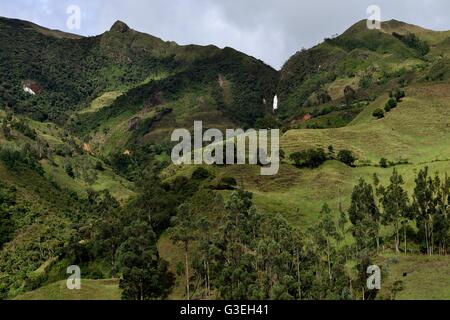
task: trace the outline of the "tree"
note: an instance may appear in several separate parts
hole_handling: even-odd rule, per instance
[[[185,259],[184,265],[185,269],[186,287],[186,299],[190,301],[190,283],[189,260],[189,243],[195,239],[194,235],[194,231],[196,228],[196,223],[195,218],[192,212],[187,204],[182,204],[179,209],[177,216],[173,220],[175,226],[172,230],[171,235],[171,240],[177,243],[181,243],[183,244]]]
[[[305,151],[297,152],[290,155],[290,160],[294,162],[297,167],[317,168],[318,167],[324,163],[327,159],[326,153],[325,153],[324,149],[309,149]]]
[[[428,169],[427,167],[420,171],[415,181],[416,184],[413,195],[413,202],[411,208],[411,212],[415,219],[419,230],[419,234],[423,237],[427,255],[433,255],[437,246],[440,254],[446,254],[448,245],[450,241],[450,180],[447,175],[442,181],[438,174],[433,178],[428,175]]]
[[[196,189],[189,184],[186,183],[186,180],[177,178],[170,186],[162,184],[159,177],[155,174],[151,173],[140,182],[141,192],[137,199],[131,204],[130,209],[133,213],[133,216],[145,217],[151,224],[153,231],[158,234],[170,227],[171,217],[175,216],[177,212],[177,208],[185,199],[189,198]]]
[[[371,290],[367,290],[367,270],[369,266],[373,265],[373,255],[369,249],[362,249],[357,255],[356,267],[357,271],[358,279],[357,277],[356,285],[361,289],[362,295],[362,300],[375,300],[375,299],[379,291],[375,289]]]
[[[104,191],[99,193],[95,192],[89,192],[89,200],[91,208],[91,212],[98,214],[98,219],[96,219],[92,232],[92,245],[95,256],[105,258],[110,262],[113,274],[116,267],[116,262],[117,251],[121,243],[121,238],[123,230],[122,222],[119,216],[119,210],[120,205],[116,199],[112,197],[108,191]]]
[[[348,211],[348,215],[352,224],[352,232],[357,244],[358,249],[370,249],[376,246],[378,249],[379,243],[379,227],[380,213],[376,204],[372,186],[368,184],[361,178],[358,185],[354,189],[351,196],[351,204]],[[374,243],[374,239],[376,239],[376,243]]]
[[[337,159],[341,162],[351,167],[353,167],[355,162],[358,160],[350,150],[341,150],[338,154]]]
[[[433,254],[433,224],[435,213],[435,208],[434,204],[436,200],[435,197],[436,185],[431,177],[428,176],[428,166],[426,168],[420,171],[415,181],[416,185],[414,191],[412,209],[415,215],[420,228],[423,230],[424,234],[426,249],[428,256]]]
[[[218,247],[223,248],[220,254],[223,258],[223,265],[218,276],[219,280],[218,291],[223,299],[247,299],[264,294],[260,292],[261,288],[252,287],[257,281],[257,275],[254,264],[255,257],[251,252],[255,250],[254,245],[258,237],[260,225],[260,217],[253,206],[252,200],[253,194],[239,189],[233,192],[225,205],[226,210],[226,214],[222,228],[221,242]]]
[[[406,228],[409,212],[409,201],[407,193],[403,188],[404,182],[403,177],[399,174],[395,168],[390,179],[390,184],[387,188],[381,187],[379,188],[380,202],[383,208],[382,219],[384,225],[394,225],[395,248],[396,252],[400,253],[400,228],[402,225]]]
[[[436,208],[435,223],[434,227],[435,231],[435,240],[439,248],[439,254],[443,255],[447,254],[448,247],[450,243],[450,179],[447,174],[446,174],[444,179],[438,189]]]
[[[332,272],[332,251],[334,251],[332,247],[331,241],[333,240],[338,241],[340,238],[339,232],[338,232],[336,223],[333,218],[330,207],[326,204],[324,204],[321,211],[318,226],[316,230],[316,236],[320,235],[321,238],[325,240],[325,251],[327,256],[328,268],[328,273],[330,281],[331,281],[333,277]]]
[[[398,294],[404,290],[404,285],[403,281],[398,280],[393,283],[391,288],[390,291],[390,298],[391,300],[395,300]]]
[[[129,226],[125,228],[124,235],[126,240],[122,244],[119,249],[118,258],[120,269],[123,275],[120,281],[120,287],[123,291],[122,298],[126,300],[148,300],[166,297],[173,282],[173,275],[168,272],[168,264],[159,257],[158,251],[156,245],[157,238],[148,221],[138,219]]]
[[[276,118],[275,116],[268,115],[263,118],[260,118],[256,120],[255,127],[257,129],[275,129],[283,127],[281,121]]]

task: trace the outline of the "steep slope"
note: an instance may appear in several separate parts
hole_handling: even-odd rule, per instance
[[[172,42],[165,42],[155,37],[134,31],[122,22],[116,22],[109,31],[99,36],[87,38],[56,36],[50,32],[45,32],[22,21],[0,18],[1,56],[0,91],[0,103],[8,106],[19,112],[29,114],[40,120],[48,119],[62,123],[76,110],[83,108],[102,93],[114,90],[126,91],[137,86],[143,87],[153,79],[162,77],[167,78],[159,90],[167,90],[169,94],[183,90],[181,81],[177,78],[185,78],[184,83],[215,92],[213,109],[221,108],[221,112],[241,124],[252,125],[257,117],[263,117],[268,108],[262,100],[270,101],[273,97],[273,88],[276,84],[276,71],[259,61],[229,48],[221,50],[213,46],[180,46]],[[34,96],[24,93],[23,88],[27,82],[39,88],[39,94]],[[230,92],[223,93],[219,84],[229,81]]]
[[[281,147],[285,154],[279,173],[271,177],[260,177],[260,168],[256,166],[205,166],[215,178],[234,177],[247,190],[252,191],[258,211],[268,214],[279,214],[307,234],[310,227],[317,223],[324,203],[328,204],[336,218],[341,208],[346,212],[349,207],[353,188],[361,178],[371,184],[375,173],[383,186],[388,184],[394,168],[404,177],[406,189],[411,198],[418,172],[427,166],[432,174],[438,173],[442,179],[450,170],[449,128],[450,96],[449,61],[448,32],[434,32],[396,21],[383,23],[382,31],[370,31],[365,28],[365,22],[359,22],[342,35],[296,55],[289,60],[281,71],[281,78],[278,90],[280,101],[279,116],[286,120],[286,131],[281,139]],[[391,227],[382,227],[381,234],[385,241],[384,250],[379,262],[394,261],[384,282],[380,298],[392,299],[391,289],[395,282],[404,283],[404,290],[396,297],[402,299],[447,299],[449,262],[446,257],[436,256],[432,258],[422,255],[419,247],[410,248],[410,253],[392,257]],[[351,150],[359,160],[354,168],[335,160],[329,161],[314,169],[295,167],[288,156],[295,152],[318,148],[327,149],[330,145],[336,153],[342,150]],[[393,90],[405,90],[406,97],[399,99],[397,107],[385,113],[383,118],[378,119],[372,115],[375,110],[384,108]],[[172,166],[163,171],[163,178],[170,179],[179,176],[189,177],[194,169],[190,167],[176,167]],[[169,261],[173,261],[173,269],[182,259],[174,259],[174,248],[162,255]],[[355,91],[347,102],[344,91],[348,85]],[[379,164],[382,157],[388,161],[388,168],[384,168]],[[423,54],[423,50],[425,41],[429,47],[429,53]],[[414,237],[421,232],[412,226]],[[162,239],[164,246],[168,247],[170,240]],[[220,191],[226,198],[229,191]],[[306,114],[313,115],[312,119],[307,120]],[[429,276],[429,270],[435,270],[434,274]]]
[[[169,268],[175,275],[184,261],[183,249],[172,243],[166,229],[180,204],[198,200],[192,204],[214,227],[221,225],[220,216],[209,205],[224,206],[211,201],[214,195],[229,196],[229,191],[217,187],[218,182],[235,180],[247,190],[253,192],[256,209],[269,216],[279,214],[308,237],[309,229],[317,220],[323,204],[328,203],[334,215],[348,208],[352,189],[361,177],[370,182],[375,172],[383,184],[387,184],[394,166],[406,180],[405,188],[411,194],[417,172],[425,166],[442,175],[450,170],[449,127],[450,73],[448,33],[438,33],[395,21],[386,22],[381,31],[368,31],[363,22],[359,22],[342,35],[296,55],[287,62],[280,74],[260,61],[229,48],[183,46],[132,30],[120,20],[105,34],[91,38],[80,38],[44,30],[20,21],[0,19],[1,39],[7,41],[1,46],[0,97],[2,131],[0,135],[0,180],[1,218],[7,217],[0,244],[0,298],[10,298],[27,291],[32,292],[18,297],[26,299],[55,298],[90,298],[101,293],[106,298],[118,298],[117,281],[86,281],[87,289],[78,295],[61,292],[67,264],[80,263],[92,279],[118,276],[114,263],[118,249],[105,257],[95,242],[94,227],[105,221],[106,228],[100,232],[107,244],[124,240],[123,224],[144,216],[157,231],[159,254],[170,264]],[[257,120],[266,116],[272,118],[271,101],[276,93],[280,99],[279,116],[287,126],[280,143],[285,155],[279,174],[272,177],[262,177],[258,166],[205,166],[207,173],[192,167],[170,166],[170,134],[174,128],[191,128],[194,120],[203,120],[205,127],[225,128],[256,125]],[[417,265],[420,270],[405,282],[407,288],[401,297],[424,297],[443,298],[449,283],[443,281],[427,287],[427,292],[418,295],[415,287],[425,276],[429,261],[415,244],[410,250],[416,255],[405,255],[394,268],[390,283],[395,282],[403,271]],[[296,168],[288,157],[293,153],[319,147],[326,149],[332,145],[336,153],[345,149],[351,150],[359,159],[353,168],[333,159],[314,169]],[[373,116],[374,111],[385,106],[391,91],[405,90],[406,97],[399,99],[397,107],[378,119]],[[445,277],[448,259],[437,257],[432,262],[436,280]],[[184,299],[183,279],[179,275],[171,297]],[[382,233],[389,254],[389,228],[383,228]],[[24,92],[24,86],[31,86],[39,91],[35,96]],[[391,161],[388,169],[379,166],[381,157]],[[115,208],[125,206],[119,214],[104,203],[105,198]],[[119,203],[112,200],[103,191],[108,191]],[[157,175],[164,180],[160,187]],[[12,218],[3,212],[13,212]],[[143,177],[150,171],[149,180]]]
[[[342,125],[349,123],[361,110],[360,105],[355,105],[354,101],[371,101],[393,87],[392,79],[407,81],[409,73],[419,68],[427,68],[432,69],[434,64],[442,65],[442,52],[446,50],[445,44],[450,34],[446,32],[435,32],[394,20],[382,23],[382,30],[367,30],[365,19],[354,25],[341,35],[334,38],[330,38],[311,49],[299,52],[288,60],[281,71],[281,79],[278,89],[280,101],[280,108],[279,115],[282,119],[295,120],[309,113],[316,117],[320,117],[325,114],[334,113],[338,117],[347,114],[347,120]],[[357,110],[350,117],[348,111],[353,109]],[[320,122],[312,121],[311,124],[319,124],[324,125],[324,121]],[[333,122],[328,121],[328,127],[333,126]],[[293,122],[298,125],[298,120]]]
[[[86,223],[91,212],[92,204],[99,199],[111,195],[122,205],[135,195],[134,184],[116,174],[109,166],[100,159],[94,157],[87,145],[52,123],[41,123],[28,118],[0,111],[0,121],[2,127],[0,137],[0,298],[14,295],[21,290],[33,288],[43,280],[34,272],[47,263],[57,260],[62,248],[69,242],[74,233],[75,226],[82,221]]]
[[[0,121],[2,128],[0,135],[0,217],[2,225],[0,241],[0,298],[13,297],[22,292],[32,290],[44,284],[64,278],[64,263],[60,265],[62,257],[71,254],[72,247],[85,250],[80,243],[88,242],[93,221],[97,221],[99,212],[133,203],[137,190],[129,178],[139,181],[137,177],[146,166],[151,167],[155,154],[146,147],[150,142],[161,145],[170,138],[169,131],[176,127],[191,127],[194,120],[205,120],[205,126],[227,127],[251,125],[270,110],[271,106],[264,102],[272,99],[277,79],[277,72],[263,63],[230,48],[220,49],[213,46],[181,46],[132,30],[122,22],[116,22],[109,31],[99,36],[86,38],[46,29],[24,21],[0,18]],[[122,156],[136,167],[136,176],[109,157],[113,153]],[[110,274],[109,269],[96,260],[91,275]],[[158,153],[157,164],[167,163],[167,153]],[[134,157],[137,148],[143,157],[137,161]]]

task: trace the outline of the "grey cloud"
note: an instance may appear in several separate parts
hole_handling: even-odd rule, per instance
[[[82,11],[82,29],[78,32],[87,35],[99,34],[110,28],[113,22],[120,19],[139,31],[146,32],[167,40],[172,40],[182,44],[214,44],[220,47],[230,46],[256,57],[278,68],[294,53],[304,47],[310,47],[320,42],[326,37],[342,32],[356,21],[367,18],[366,11],[368,6],[374,4],[381,7],[383,20],[388,20],[393,18],[437,30],[450,29],[448,14],[450,10],[450,2],[446,0],[344,0],[340,1],[328,0],[227,0],[149,0],[108,0],[0,0],[0,15],[30,20],[48,27],[66,30],[66,7],[72,4],[79,5]]]

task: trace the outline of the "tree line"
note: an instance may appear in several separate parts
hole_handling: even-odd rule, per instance
[[[447,175],[443,179],[437,174],[433,177],[429,175],[427,167],[418,173],[415,181],[416,185],[411,196],[404,189],[405,181],[395,168],[387,186],[382,185],[377,175],[373,176],[373,185],[361,179],[352,192],[350,205],[347,211],[340,209],[337,216],[328,205],[324,204],[316,223],[303,232],[293,227],[280,216],[258,213],[252,202],[252,193],[237,189],[225,203],[220,225],[215,226],[199,214],[199,206],[194,203],[186,204],[179,208],[171,232],[173,241],[182,244],[185,256],[183,266],[186,298],[258,299],[376,299],[378,290],[368,290],[366,286],[368,266],[375,264],[380,253],[390,249],[397,253],[449,254],[450,237],[450,180]],[[391,299],[401,290],[402,283],[396,282],[389,290]],[[380,232],[383,227],[393,233],[383,237]],[[346,268],[351,261],[355,266],[351,273]],[[216,198],[211,195],[209,201]]]

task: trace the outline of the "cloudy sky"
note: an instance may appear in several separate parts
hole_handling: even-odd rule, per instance
[[[122,20],[134,29],[183,44],[214,44],[220,47],[230,46],[262,60],[278,69],[289,57],[303,47],[308,48],[320,42],[326,37],[343,32],[356,21],[368,18],[367,9],[369,5],[378,5],[381,10],[381,20],[388,20],[393,18],[436,30],[450,30],[450,0],[315,0],[132,0],[0,0],[0,16],[29,20],[52,29],[58,29],[84,35],[97,35],[109,29],[115,20]],[[79,6],[81,14],[81,28],[77,30],[69,30],[67,26],[69,15],[66,10],[72,5]]]

